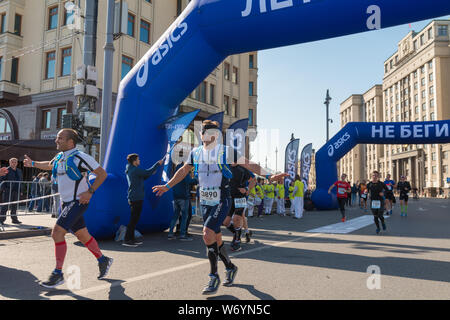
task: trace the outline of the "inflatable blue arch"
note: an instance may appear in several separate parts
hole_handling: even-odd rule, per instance
[[[85,217],[88,228],[93,235],[100,238],[112,237],[119,226],[129,222],[129,209],[126,197],[127,185],[124,171],[127,153],[139,153],[143,166],[149,166],[161,158],[167,149],[168,140],[165,131],[157,128],[163,121],[173,114],[174,110],[197,86],[204,79],[229,55],[308,42],[368,31],[450,14],[450,1],[446,0],[304,0],[192,0],[184,11],[120,83],[114,117],[103,167],[108,171],[108,178],[94,196]],[[146,197],[141,218],[137,228],[142,232],[165,230],[169,225],[172,213],[171,195],[166,195],[156,203],[150,187],[161,182],[161,171],[146,181]]]
[[[332,209],[337,208],[336,190],[329,196],[328,189],[337,179],[337,162],[358,144],[419,144],[450,143],[450,120],[444,120],[442,121],[416,122],[390,123],[378,122],[369,123],[355,122],[349,123],[345,126],[316,153],[316,189],[313,193],[312,200],[315,206],[320,210]]]

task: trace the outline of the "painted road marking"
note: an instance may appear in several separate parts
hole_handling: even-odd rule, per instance
[[[124,280],[115,281],[111,283],[71,292],[62,296],[50,296],[52,297],[45,296],[46,299],[56,300],[67,299],[71,297],[80,296],[86,296],[87,294],[103,290],[108,290],[114,287],[121,286],[132,283],[137,282],[167,274],[191,268],[197,267],[201,265],[209,263],[209,260],[205,259],[205,260],[200,261],[184,265],[155,272],[142,275]],[[276,247],[281,247],[286,244],[304,239],[309,238],[320,235],[319,233],[315,233],[309,235],[303,236],[290,240],[266,245],[264,244],[260,247],[249,250],[242,251],[238,253],[232,254],[230,255],[231,259],[233,257],[268,249]]]
[[[374,222],[373,215],[365,215],[360,217],[352,219],[347,221],[334,224],[313,229],[306,231],[308,233],[317,233],[340,234],[346,234],[365,227],[375,223]],[[383,218],[388,218],[388,215]]]

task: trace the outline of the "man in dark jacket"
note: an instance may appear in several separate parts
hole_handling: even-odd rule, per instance
[[[125,172],[127,176],[128,186],[128,199],[131,209],[131,217],[127,229],[123,245],[135,247],[143,242],[137,241],[134,236],[135,232],[135,228],[139,220],[143,205],[144,198],[145,196],[144,181],[156,172],[156,170],[162,165],[164,158],[156,163],[150,169],[139,169],[140,161],[138,154],[131,154],[126,157],[128,162]]]
[[[189,213],[189,209],[190,195],[191,185],[199,183],[197,179],[192,177],[188,174],[182,181],[173,188],[173,198],[174,214],[171,221],[170,226],[168,237],[169,240],[175,239],[173,231],[181,212],[180,235],[179,240],[184,241],[190,241],[193,239],[187,236],[187,222]],[[180,163],[176,168],[174,172],[178,171],[185,163]]]
[[[0,177],[0,181],[1,187],[3,193],[3,197],[2,201],[3,203],[15,201],[18,201],[20,193],[19,186],[23,176],[21,169],[17,168],[18,162],[18,158],[11,158],[9,161],[10,166],[7,168],[8,172],[6,175]],[[10,205],[5,205],[1,207],[0,214],[0,224],[4,224],[6,217],[7,212],[9,206],[12,223],[17,224],[21,224],[17,217],[16,213],[17,209],[17,204]],[[12,183],[8,182],[1,183],[4,181],[16,181]]]

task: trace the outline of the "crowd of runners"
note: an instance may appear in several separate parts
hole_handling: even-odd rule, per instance
[[[372,171],[371,178],[368,182],[364,181],[354,183],[352,187],[347,180],[347,174],[342,174],[340,179],[330,186],[328,191],[331,195],[331,191],[335,186],[337,189],[337,198],[340,212],[342,216],[341,221],[345,223],[346,219],[345,207],[359,205],[359,208],[367,213],[369,208],[374,217],[374,222],[376,226],[376,233],[379,234],[381,230],[380,223],[384,232],[387,229],[384,215],[388,216],[393,214],[393,208],[396,201],[395,190],[398,194],[400,203],[400,216],[407,217],[409,195],[412,190],[411,184],[407,181],[405,176],[401,175],[399,183],[392,180],[389,173],[384,181],[380,181],[380,173],[377,171]]]

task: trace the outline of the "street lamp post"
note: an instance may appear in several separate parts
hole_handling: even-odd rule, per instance
[[[329,118],[329,106],[330,102],[332,99],[329,95],[329,89],[327,89],[326,98],[324,103],[326,106],[326,132],[326,142],[330,141],[329,140],[329,124],[330,122],[333,123],[332,119]]]

